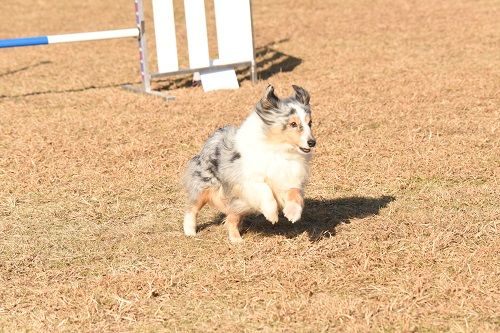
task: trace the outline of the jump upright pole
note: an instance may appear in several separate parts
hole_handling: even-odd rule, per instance
[[[151,86],[152,75],[149,69],[148,54],[146,32],[144,14],[144,9],[143,0],[134,0],[136,24],[138,32],[139,62],[140,60],[140,72],[142,84],[142,88],[133,85],[127,84],[122,86],[123,88],[134,92],[141,93],[145,93],[153,95],[158,96],[167,100],[175,99],[175,97],[161,93],[161,92],[153,90]]]
[[[143,0],[134,0],[135,10],[136,23],[137,29],[139,33],[138,38],[140,69],[141,79],[143,84],[143,88],[146,93],[151,93],[151,77],[149,71],[148,60],[147,43],[145,25]]]

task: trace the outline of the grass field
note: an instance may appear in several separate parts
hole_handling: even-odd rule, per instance
[[[107,331],[345,332],[499,332],[500,326],[500,2],[496,0],[383,1],[351,0],[314,1],[254,0],[253,5],[255,37],[260,81],[254,86],[242,72],[240,90],[204,93],[200,87],[188,88],[189,78],[181,77],[156,83],[177,97],[173,102],[124,91],[119,85],[139,82],[136,43],[134,39],[0,50],[0,332]],[[186,239],[181,230],[184,196],[178,181],[188,159],[196,153],[211,132],[223,124],[239,124],[246,116],[269,82],[281,97],[292,93],[291,84],[299,84],[311,92],[315,134],[318,143],[302,221],[292,225],[283,219],[274,227],[259,216],[245,222],[244,245],[230,245],[219,215],[211,209],[203,210],[199,237]],[[0,12],[1,38],[131,27],[134,23],[132,0],[97,2],[23,0],[4,3]],[[180,59],[186,65],[185,32],[179,24]],[[175,2],[182,19],[181,0]]]

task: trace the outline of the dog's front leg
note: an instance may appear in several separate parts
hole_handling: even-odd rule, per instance
[[[278,205],[274,197],[273,193],[271,189],[266,183],[262,182],[256,183],[247,183],[246,190],[246,196],[249,202],[252,202],[254,207],[259,207],[260,212],[264,215],[267,220],[274,224],[278,222]]]
[[[240,227],[241,219],[241,215],[234,213],[229,213],[226,218],[226,223],[228,231],[230,242],[236,244],[236,243],[240,243],[244,240],[241,237],[239,229]]]
[[[271,190],[267,184],[262,183],[259,189],[260,194],[261,198],[261,211],[267,220],[274,224],[278,222],[279,217],[278,216],[278,205]]]
[[[283,211],[284,215],[289,221],[293,223],[297,221],[301,218],[302,211],[304,206],[304,202],[302,192],[299,188],[292,188],[286,191],[285,198],[285,203]]]

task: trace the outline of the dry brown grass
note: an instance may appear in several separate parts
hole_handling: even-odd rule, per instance
[[[500,213],[500,111],[500,3],[496,1],[309,1],[254,1],[255,34],[263,80],[254,86],[244,79],[241,90],[205,93],[199,88],[174,90],[174,103],[119,90],[119,84],[138,81],[136,43],[132,40],[0,50],[0,327],[0,331],[301,331],[419,331],[500,331],[500,239],[499,235]],[[196,240],[183,237],[180,224],[184,197],[177,182],[188,158],[197,151],[205,138],[219,125],[241,122],[268,82],[274,83],[279,94],[289,93],[292,82],[310,89],[318,147],[309,184],[304,220],[294,225],[282,221],[275,228],[258,217],[247,221],[244,246],[231,246],[215,211],[203,211],[202,230]],[[132,26],[130,0],[87,3],[25,0],[6,2],[0,12],[2,36],[48,34]],[[183,86],[181,80],[171,86]]]

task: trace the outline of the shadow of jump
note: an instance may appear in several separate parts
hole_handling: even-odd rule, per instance
[[[32,69],[36,67],[42,66],[48,64],[52,64],[52,62],[50,61],[41,61],[32,65],[26,66],[12,70],[10,70],[6,72],[0,73],[0,77],[4,77],[4,76],[16,74],[20,72],[26,71]]]
[[[301,220],[293,224],[291,223],[282,216],[277,224],[273,225],[265,219],[262,215],[256,216],[249,216],[243,221],[242,233],[252,232],[270,236],[279,235],[289,238],[294,238],[306,232],[310,241],[314,242],[322,239],[331,237],[335,235],[335,229],[339,224],[348,223],[353,219],[360,219],[379,214],[381,209],[385,208],[390,203],[396,199],[392,196],[382,196],[380,197],[350,197],[326,200],[306,199],[304,211]],[[219,215],[212,221],[199,226],[199,231],[216,224],[222,224],[225,216]]]
[[[257,49],[255,54],[258,77],[259,80],[266,80],[276,74],[290,72],[292,71],[303,62],[302,59],[293,56],[282,52],[271,47],[273,45],[283,42],[288,40],[284,40],[275,42]],[[249,80],[251,79],[249,71],[241,69],[236,71],[240,81]]]

